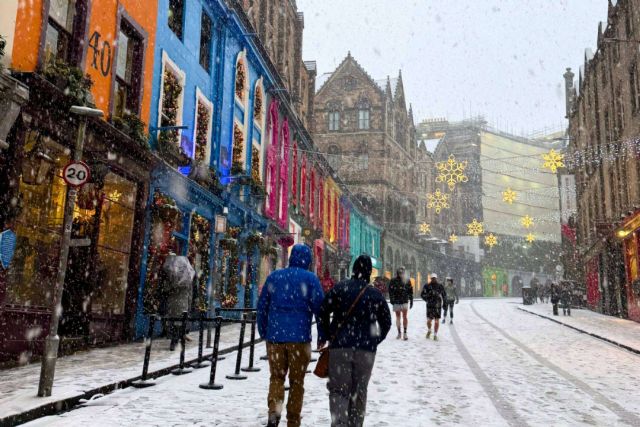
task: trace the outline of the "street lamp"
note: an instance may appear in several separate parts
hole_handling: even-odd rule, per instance
[[[45,347],[42,361],[38,392],[38,397],[46,397],[51,395],[55,372],[59,344],[58,327],[62,312],[61,304],[64,287],[71,236],[73,216],[77,194],[77,188],[67,185],[64,211],[62,240],[60,250],[58,272],[54,289],[54,296],[48,336],[45,340]],[[70,112],[78,116],[78,126],[73,156],[73,160],[77,162],[82,160],[84,142],[88,117],[98,118],[104,115],[102,110],[81,106],[72,106]]]

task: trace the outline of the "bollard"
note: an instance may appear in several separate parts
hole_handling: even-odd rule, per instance
[[[149,387],[155,385],[155,382],[147,379],[148,372],[148,368],[150,360],[151,351],[153,336],[153,331],[156,320],[155,314],[150,316],[148,332],[145,342],[145,353],[143,365],[142,375],[140,380],[132,382],[132,386],[136,388],[144,388]]]
[[[198,369],[203,368],[209,366],[209,362],[203,361],[203,357],[204,331],[204,323],[205,313],[200,311],[199,326],[199,336],[198,351],[198,355],[197,362],[191,365],[194,368]]]
[[[243,346],[245,329],[246,325],[246,317],[244,313],[242,316],[240,331],[239,344],[237,352],[236,365],[234,374],[225,376],[227,379],[234,380],[244,380],[248,377],[240,374],[240,368],[242,357]]]
[[[185,339],[187,326],[188,314],[185,310],[182,316],[182,322],[180,330],[181,336],[180,341],[181,347],[179,368],[172,371],[172,375],[181,375],[189,373],[193,370],[189,368],[185,368],[184,364],[186,344]]]
[[[221,390],[224,386],[220,384],[216,384],[215,380],[218,358],[219,345],[220,337],[220,333],[222,318],[218,316],[215,319],[213,348],[212,359],[209,382],[200,384],[199,387],[203,389],[214,390]]]
[[[254,356],[255,338],[257,318],[256,313],[252,312],[251,316],[252,318],[251,323],[250,344],[249,363],[248,367],[242,368],[242,371],[247,372],[259,372],[261,368],[254,367]]]

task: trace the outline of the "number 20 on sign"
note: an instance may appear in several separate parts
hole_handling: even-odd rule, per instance
[[[66,165],[63,170],[63,178],[67,185],[74,187],[80,187],[88,181],[90,177],[90,171],[89,166],[85,163],[81,161],[75,161]]]

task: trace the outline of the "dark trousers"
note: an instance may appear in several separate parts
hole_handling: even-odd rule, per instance
[[[329,361],[329,378],[327,386],[330,393],[329,402],[332,421],[331,427],[362,427],[365,417],[368,385],[375,359],[375,353],[356,349],[331,349]]]
[[[453,319],[454,315],[453,311],[455,303],[455,301],[446,301],[443,306],[444,310],[443,319],[446,319],[448,310],[450,313],[450,318]]]

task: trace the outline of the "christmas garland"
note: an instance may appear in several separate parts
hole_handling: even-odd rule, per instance
[[[230,227],[225,238],[221,240],[220,245],[223,250],[223,259],[228,261],[223,264],[226,271],[224,273],[228,272],[228,283],[225,289],[224,282],[226,274],[221,274],[219,287],[221,298],[220,302],[223,308],[233,308],[238,302],[237,292],[240,280],[239,267],[239,250],[237,240],[241,229],[238,227]]]
[[[197,111],[197,120],[195,148],[195,159],[199,161],[204,161],[206,158],[206,152],[208,136],[208,126],[210,119],[210,111],[205,104],[198,100]]]
[[[238,61],[237,66],[236,74],[235,91],[236,96],[241,100],[244,101],[246,74],[243,61]]]
[[[244,134],[242,130],[238,124],[234,123],[233,136],[232,159],[232,167],[231,171],[232,175],[238,175],[244,173],[243,161],[242,157],[244,145]]]
[[[193,214],[189,250],[189,259],[197,272],[197,283],[196,296],[194,304],[197,310],[204,312],[208,310],[207,285],[210,274],[209,262],[211,254],[211,247],[210,243],[211,233],[211,224],[207,219],[199,215]],[[200,255],[200,265],[196,266],[197,255]]]
[[[254,107],[254,120],[258,121],[260,124],[262,120],[263,106],[263,98],[262,91],[261,87],[257,87],[255,92]]]
[[[167,69],[164,74],[163,89],[162,115],[161,120],[161,126],[174,126],[177,124],[177,120],[179,107],[179,99],[182,92],[182,87],[177,77],[171,71]],[[161,144],[174,143],[172,144],[179,145],[178,136],[178,130],[171,130],[167,131],[161,132],[158,138]]]

